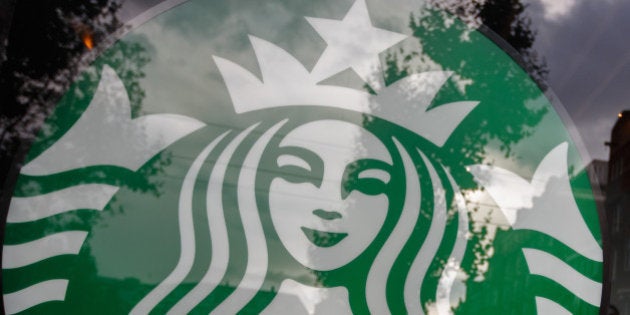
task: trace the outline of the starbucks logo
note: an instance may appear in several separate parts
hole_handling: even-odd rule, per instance
[[[310,67],[292,51],[260,36],[246,34],[258,68],[242,64],[217,50],[207,57],[218,83],[212,93],[227,96],[224,109],[207,119],[188,114],[160,112],[132,117],[132,106],[124,78],[104,56],[96,62],[99,83],[78,115],[63,133],[39,139],[22,171],[8,214],[3,257],[5,311],[10,314],[29,311],[52,312],[207,313],[222,314],[245,313],[287,314],[392,313],[429,314],[478,313],[491,305],[523,303],[526,310],[543,314],[597,312],[601,296],[601,245],[590,183],[572,170],[580,163],[573,143],[551,105],[527,75],[479,32],[465,27],[460,21],[444,23],[441,29],[448,30],[453,24],[465,30],[478,50],[497,55],[497,70],[473,72],[439,63],[439,53],[433,61],[413,69],[379,59],[379,54],[397,49],[421,35],[375,26],[365,1],[357,0],[341,18],[306,17],[306,23],[327,45]],[[538,128],[554,134],[545,144],[520,139],[508,141],[529,160],[491,151],[510,131],[496,131],[497,121],[509,129],[528,127],[534,139]],[[499,106],[522,108],[522,117],[493,116]],[[344,73],[363,83],[360,87],[343,84]],[[147,32],[167,21],[168,15],[144,26]],[[431,52],[437,43],[420,38],[424,50]],[[194,2],[167,14],[186,14]],[[180,97],[182,108],[195,97]],[[421,23],[414,26],[427,32],[431,28]],[[500,87],[517,85],[519,93]],[[512,292],[510,296],[491,296],[499,292]],[[63,102],[74,104],[71,92]],[[508,73],[512,78],[487,78]],[[437,44],[450,38],[446,31]],[[442,17],[436,12],[423,20]]]

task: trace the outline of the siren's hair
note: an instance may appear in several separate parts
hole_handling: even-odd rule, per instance
[[[218,313],[236,313],[248,305],[263,310],[275,296],[275,292],[267,293],[260,291],[279,288],[280,283],[269,284],[268,273],[268,244],[261,218],[261,210],[256,203],[256,173],[264,150],[277,132],[287,122],[284,120],[267,129],[257,139],[253,132],[259,125],[253,125],[234,136],[224,132],[199,154],[187,173],[180,196],[179,221],[182,246],[179,262],[170,275],[135,306],[131,313],[148,313],[176,289],[184,290],[185,295],[169,310],[173,313],[187,313],[199,306]],[[387,217],[394,222],[394,228],[389,231],[379,231],[386,234],[386,241],[372,259],[369,271],[365,278],[365,292],[350,292],[352,311],[377,313],[402,312],[422,314],[430,301],[435,301],[437,310],[450,311],[449,296],[459,262],[464,254],[466,244],[465,237],[468,226],[467,217],[457,186],[444,168],[424,155],[414,143],[402,143],[400,138],[390,138],[389,150],[396,149],[404,169],[406,191],[401,211],[388,211]],[[202,165],[211,154],[217,156],[211,171],[205,200],[212,251],[210,263],[202,279],[190,290],[183,289],[182,284],[192,267],[195,256],[195,242],[192,221],[193,190]],[[431,268],[443,268],[441,277],[432,284],[425,283]],[[243,275],[235,289],[225,285],[230,279],[230,271]],[[246,257],[239,257],[239,253],[230,250],[236,248],[235,242],[247,249]],[[235,211],[225,211],[227,202],[231,197],[237,204]],[[238,179],[238,190],[231,190],[227,182]],[[238,151],[252,142],[251,148],[244,154]],[[233,267],[240,261],[247,261],[245,268]],[[239,170],[230,169],[229,165],[243,165]],[[455,212],[448,213],[451,204],[455,204]],[[389,290],[395,290],[396,294],[385,294]],[[241,227],[244,235],[238,235]],[[226,222],[230,222],[230,231]]]

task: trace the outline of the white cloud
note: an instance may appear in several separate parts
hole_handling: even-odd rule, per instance
[[[544,8],[544,15],[545,19],[552,20],[562,18],[569,14],[571,10],[576,6],[576,0],[538,0]]]

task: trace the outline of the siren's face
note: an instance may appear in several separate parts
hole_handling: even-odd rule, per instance
[[[295,259],[305,266],[317,270],[331,270],[347,264],[365,250],[379,232],[386,218],[389,202],[386,192],[390,179],[392,159],[384,144],[365,129],[350,123],[334,120],[322,120],[305,124],[291,131],[280,143],[281,152],[277,161],[282,176],[272,180],[269,197],[271,218],[281,241]]]

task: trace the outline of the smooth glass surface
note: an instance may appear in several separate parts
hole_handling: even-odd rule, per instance
[[[63,19],[78,45],[61,82],[39,101],[31,101],[44,79],[29,81],[11,104],[34,104],[17,127],[6,128],[2,140],[5,153],[37,132],[7,192],[2,264],[3,303],[7,313],[211,313],[408,313],[421,314],[598,313],[606,304],[607,258],[604,254],[600,218],[605,210],[590,155],[602,158],[607,153],[595,145],[602,136],[588,130],[609,130],[583,117],[587,111],[604,112],[570,100],[565,109],[552,93],[569,94],[567,86],[578,86],[577,68],[558,69],[561,57],[544,61],[535,49],[550,52],[571,45],[548,43],[559,27],[590,5],[580,2],[532,2],[527,9],[518,1],[423,3],[403,1],[233,1],[192,1],[182,2],[102,4],[112,15],[93,9]],[[622,74],[625,64],[613,68],[610,76]],[[99,25],[80,26],[95,15]],[[18,69],[9,53],[9,69]],[[576,130],[586,134],[583,143]],[[613,1],[602,6],[622,6]]]

